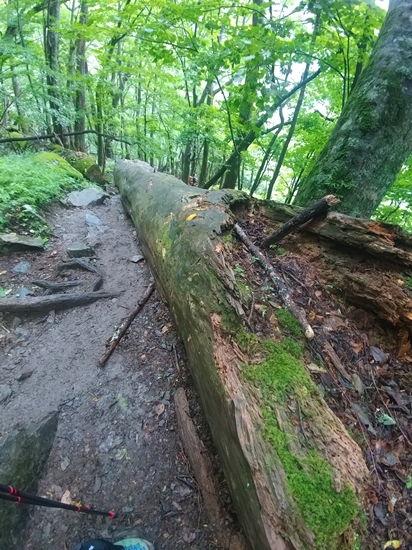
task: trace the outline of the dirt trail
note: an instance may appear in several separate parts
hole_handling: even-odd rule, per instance
[[[67,257],[66,248],[70,243],[87,240],[95,242],[96,259],[95,264],[104,274],[103,290],[121,292],[118,298],[99,301],[91,305],[58,313],[47,320],[6,318],[5,326],[11,331],[1,340],[0,383],[12,390],[11,396],[0,404],[0,435],[17,426],[24,427],[58,409],[60,413],[57,437],[39,486],[39,494],[60,500],[65,492],[69,490],[71,499],[102,510],[114,510],[120,515],[115,520],[52,509],[33,507],[26,531],[25,550],[69,549],[82,540],[97,536],[120,540],[125,532],[142,536],[154,542],[156,549],[203,549],[212,548],[200,498],[193,483],[176,429],[172,396],[181,372],[177,372],[176,357],[184,371],[184,356],[166,308],[155,293],[132,324],[126,336],[103,370],[97,367],[97,363],[115,329],[142,297],[152,278],[145,262],[132,263],[131,258],[140,253],[131,222],[125,217],[118,195],[102,206],[72,209],[54,208],[50,218],[54,234],[45,253],[16,253],[0,259],[0,286],[15,290],[23,285],[31,289],[31,280],[45,278],[57,280],[57,265]],[[67,279],[80,278],[87,281],[81,290],[90,290],[94,275],[80,271],[66,274]],[[20,260],[30,261],[32,267],[27,274],[13,274],[12,269]],[[87,227],[86,214],[97,216],[102,223],[97,227]]]

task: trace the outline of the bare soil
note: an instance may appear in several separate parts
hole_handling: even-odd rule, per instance
[[[104,368],[98,368],[97,363],[116,328],[141,299],[152,278],[145,261],[134,263],[130,258],[141,254],[132,223],[125,215],[118,196],[114,196],[103,205],[84,209],[55,207],[48,215],[53,234],[44,253],[16,253],[0,257],[0,287],[11,290],[10,297],[23,286],[36,295],[42,295],[43,290],[30,284],[37,279],[56,281],[82,279],[83,285],[67,291],[91,290],[97,275],[80,270],[58,272],[58,265],[67,258],[66,248],[70,243],[88,240],[94,244],[95,256],[89,262],[104,273],[103,291],[121,292],[119,297],[41,317],[21,318],[6,316],[0,324],[0,383],[12,390],[11,396],[0,404],[0,435],[16,427],[24,427],[43,418],[52,411],[59,410],[59,424],[56,438],[37,493],[53,499],[79,503],[101,510],[114,510],[118,517],[113,519],[33,506],[25,533],[25,550],[70,549],[84,539],[100,537],[115,541],[128,536],[141,536],[153,542],[157,550],[217,548],[202,507],[202,501],[177,432],[173,398],[176,387],[182,385],[188,388],[195,422],[210,448],[209,435],[187,372],[184,352],[166,307],[155,292],[134,321]],[[22,260],[30,262],[32,268],[25,274],[14,274],[12,268]],[[85,224],[87,213],[97,216],[102,224],[92,229]]]

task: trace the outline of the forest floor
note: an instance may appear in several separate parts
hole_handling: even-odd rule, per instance
[[[121,293],[117,298],[100,300],[90,305],[52,313],[44,317],[7,316],[0,325],[0,383],[6,397],[0,404],[0,434],[37,422],[53,411],[59,410],[59,421],[56,439],[39,484],[38,494],[67,502],[77,502],[102,510],[114,510],[118,516],[113,519],[33,506],[25,533],[24,550],[70,549],[88,538],[103,537],[113,541],[130,536],[141,536],[153,542],[157,550],[218,548],[203,509],[201,497],[177,432],[173,395],[179,385],[187,389],[194,421],[203,439],[210,446],[209,434],[187,371],[185,354],[167,309],[155,291],[138,315],[105,366],[100,368],[97,364],[116,328],[140,301],[153,278],[144,260],[139,260],[140,251],[133,225],[124,213],[118,194],[100,206],[77,208],[53,207],[48,218],[53,234],[44,253],[16,252],[0,258],[0,287],[11,291],[9,296],[29,291],[39,297],[45,291],[31,284],[34,279],[57,281],[80,279],[85,283],[72,291],[89,290],[96,280],[96,274],[80,270],[58,272],[58,266],[67,259],[67,246],[75,242],[93,241],[95,254],[90,263],[104,274],[103,290]],[[30,263],[27,273],[14,273],[13,268],[22,261]],[[222,484],[222,499],[228,499]],[[87,216],[95,225],[87,225]]]
[[[410,316],[412,301],[412,280],[410,267],[367,255],[364,251],[322,239],[308,232],[296,231],[266,253],[268,260],[289,291],[292,301],[303,310],[315,334],[313,340],[305,342],[302,331],[300,339],[304,346],[303,359],[311,376],[329,406],[361,448],[370,472],[370,483],[362,498],[367,514],[359,520],[366,540],[361,549],[395,548],[412,549],[412,352],[411,348],[412,326]],[[290,330],[277,315],[281,304],[268,276],[244,244],[239,241],[232,258],[236,278],[252,295],[248,322],[250,330],[262,338],[276,338],[276,334],[296,338],[296,330]],[[245,212],[238,222],[253,243],[260,243],[276,229],[272,219],[261,212]],[[309,434],[310,426],[302,411],[293,421],[297,434],[305,436],[305,424]],[[401,321],[400,309],[409,303],[409,314]],[[398,319],[391,324],[388,319]]]
[[[84,282],[82,290],[90,289],[96,280],[95,274],[78,270],[59,272],[57,266],[67,259],[67,247],[74,242],[93,241],[95,254],[90,263],[104,273],[103,291],[120,292],[119,296],[43,317],[6,317],[0,327],[0,386],[12,391],[0,404],[0,433],[38,421],[52,411],[60,410],[58,433],[37,492],[57,500],[64,499],[104,510],[115,510],[119,516],[115,520],[52,509],[32,508],[26,532],[25,550],[70,549],[80,541],[100,535],[115,542],[127,534],[141,536],[153,542],[157,550],[219,548],[203,511],[202,501],[177,432],[173,395],[179,385],[188,390],[194,423],[213,454],[210,438],[187,368],[184,351],[165,305],[155,292],[140,312],[104,368],[97,364],[116,328],[141,299],[153,278],[144,260],[137,259],[141,254],[132,223],[125,215],[118,196],[112,196],[104,205],[87,208],[53,208],[48,218],[54,234],[45,253],[23,252],[0,257],[0,286],[15,295],[23,287],[40,296],[42,291],[30,283],[37,279],[61,280],[80,279]],[[361,522],[368,531],[368,548],[382,548],[388,540],[399,541],[402,549],[412,549],[412,358],[409,323],[396,326],[380,318],[378,305],[373,312],[375,296],[383,305],[391,302],[391,295],[407,302],[412,297],[410,270],[325,241],[299,230],[267,253],[269,260],[290,290],[294,302],[305,310],[316,336],[304,349],[304,361],[324,398],[362,449],[371,474],[371,482],[363,497],[367,514]],[[289,328],[279,325],[277,314],[280,304],[267,276],[241,242],[233,252],[233,272],[252,297],[247,324],[260,337],[272,337],[280,330],[287,334]],[[270,218],[248,213],[239,222],[252,241],[259,242],[272,230]],[[28,273],[13,273],[13,269],[21,260],[31,263]],[[215,460],[225,505],[229,505],[223,478]],[[91,228],[86,224],[91,214],[98,217],[101,224]],[[304,418],[297,414],[296,431],[304,433]],[[227,528],[234,532],[233,516],[227,514]],[[353,281],[359,282],[355,297]]]

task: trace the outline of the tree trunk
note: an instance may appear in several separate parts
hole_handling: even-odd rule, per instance
[[[336,126],[318,161],[297,192],[295,203],[303,206],[327,194],[333,194],[341,199],[340,211],[358,217],[370,217],[393,183],[403,164],[412,151],[412,80],[409,69],[412,65],[412,28],[409,21],[412,16],[412,4],[407,0],[392,0],[385,20],[369,61],[347,101]]]
[[[86,119],[86,84],[85,79],[87,72],[87,65],[85,56],[86,44],[84,36],[80,33],[76,42],[76,55],[77,71],[79,83],[76,91],[75,110],[76,108],[75,131],[83,132],[86,127],[85,123]],[[88,7],[87,2],[85,0],[81,1],[79,25],[86,25],[88,12]],[[86,147],[85,140],[85,134],[80,134],[75,136],[75,146],[78,151],[84,152]]]
[[[289,488],[290,481],[281,457],[285,451],[290,460],[300,462],[308,453],[308,449],[316,449],[333,473],[328,488],[332,497],[327,507],[333,507],[349,490],[354,497],[366,487],[367,471],[360,448],[350,439],[343,426],[327,406],[313,385],[313,391],[299,395],[310,441],[303,443],[297,436],[295,418],[287,403],[273,402],[275,431],[280,437],[278,444],[268,434],[263,418],[267,412],[263,408],[261,391],[243,375],[245,367],[238,359],[238,350],[231,334],[241,333],[246,312],[240,289],[230,265],[233,261],[230,240],[221,241],[222,230],[227,234],[233,224],[233,213],[228,206],[245,206],[248,200],[244,193],[198,189],[194,198],[190,189],[174,177],[156,172],[144,163],[121,161],[115,167],[115,182],[121,192],[122,200],[134,220],[145,256],[150,264],[159,288],[165,296],[185,344],[191,368],[222,464],[231,494],[246,536],[253,550],[316,550],[337,547],[336,533],[323,541],[318,540],[308,525],[307,517]],[[331,488],[334,478],[341,488]],[[344,504],[339,513],[348,514]],[[281,441],[288,441],[286,452]],[[357,504],[352,510],[355,516],[358,512]]]
[[[60,105],[62,104],[59,87],[59,33],[55,28],[59,25],[60,17],[60,0],[50,0],[48,7],[47,18],[45,30],[45,56],[48,67],[47,82],[49,97],[49,102],[53,125],[53,131],[60,136],[66,129],[61,122],[61,109]],[[67,146],[67,140],[60,138],[64,146]]]

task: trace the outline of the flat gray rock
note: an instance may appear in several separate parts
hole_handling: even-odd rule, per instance
[[[22,261],[17,264],[16,264],[12,270],[12,272],[16,273],[20,273],[24,274],[28,272],[30,270],[31,266],[32,265],[28,262],[26,261]]]
[[[12,392],[11,388],[7,385],[3,384],[1,385],[0,386],[0,403],[4,402],[7,398],[11,396]]]
[[[98,217],[91,213],[87,213],[86,216],[86,224],[87,226],[96,228],[100,226],[101,226],[101,221]]]
[[[92,247],[85,243],[74,243],[67,247],[67,253],[69,257],[76,258],[88,256],[92,256],[94,255],[94,251]]]
[[[26,236],[22,236],[14,233],[10,233],[4,234],[0,234],[0,251],[5,250],[15,251],[22,250],[44,250],[44,246],[42,240],[39,238]]]
[[[98,205],[103,203],[105,199],[110,196],[105,193],[95,188],[88,188],[81,191],[74,191],[68,194],[65,202],[69,205],[77,207],[92,206]]]

